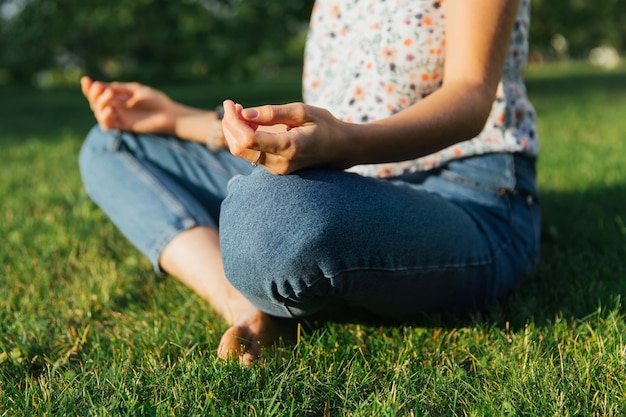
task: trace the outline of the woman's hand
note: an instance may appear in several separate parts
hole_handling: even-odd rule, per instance
[[[336,168],[345,168],[351,165],[343,157],[344,153],[341,148],[349,125],[337,119],[329,112],[323,109],[300,103],[294,103],[283,105],[269,105],[244,109],[228,99],[224,104],[223,130],[231,152],[235,155],[264,167],[273,174],[287,174],[303,168],[314,166],[322,166]]]
[[[174,133],[178,107],[169,97],[162,92],[138,83],[121,83],[117,82],[109,83],[93,81],[88,77],[82,77],[81,82],[81,88],[99,124],[105,129],[116,129],[141,133]]]

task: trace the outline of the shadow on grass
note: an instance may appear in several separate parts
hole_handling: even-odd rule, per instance
[[[626,92],[626,73],[622,72],[599,72],[595,69],[593,72],[578,74],[560,74],[553,76],[534,76],[531,74],[526,81],[527,89],[533,98],[538,98],[544,96],[564,95],[568,96],[584,94],[588,92],[597,91],[609,91],[613,93],[617,91],[622,91]]]
[[[543,191],[542,195],[543,205],[543,238],[540,264],[536,275],[523,283],[506,308],[509,315],[519,315],[517,322],[523,322],[532,317],[537,322],[553,319],[557,315],[576,318],[583,318],[601,309],[619,307],[620,311],[625,311],[619,300],[626,298],[626,184],[609,187],[599,186],[578,192]]]
[[[510,321],[512,326],[522,326],[530,320],[536,323],[552,322],[557,316],[581,319],[605,309],[619,309],[620,313],[625,311],[620,300],[626,299],[626,188],[625,184],[611,187],[599,186],[577,192],[545,191],[541,193],[543,218],[541,259],[535,275],[524,280],[502,308],[492,312],[491,317]]]

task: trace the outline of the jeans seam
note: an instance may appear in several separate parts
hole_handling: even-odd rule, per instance
[[[447,169],[441,169],[440,174],[441,178],[446,180],[452,182],[490,193],[496,195],[500,193],[503,188],[508,191],[514,190],[515,185],[515,181],[513,181],[513,184],[507,183],[504,187],[500,188],[488,186],[482,184],[472,179],[466,177]]]
[[[161,272],[162,270],[159,261],[160,256],[163,250],[171,240],[181,232],[192,228],[199,225],[192,217],[186,217],[180,223],[181,227],[170,227],[163,232],[155,241],[149,251],[148,257],[152,262],[156,271]]]
[[[132,158],[126,153],[121,153],[121,157],[128,165],[130,169],[136,172],[138,178],[142,179],[150,187],[159,193],[163,198],[168,207],[178,216],[182,219],[183,217],[188,216],[188,214],[182,205],[178,203],[168,190],[159,183],[140,163],[136,162],[136,158]]]
[[[451,263],[443,265],[418,267],[396,268],[372,267],[358,267],[343,269],[339,272],[335,274],[324,274],[324,277],[328,279],[333,279],[342,274],[343,273],[348,273],[362,271],[400,272],[413,272],[413,271],[421,273],[428,272],[452,270],[462,268],[486,266],[493,263],[497,257],[497,255],[503,250],[499,250],[498,253],[493,256],[489,256],[489,258],[481,261],[461,263]],[[510,243],[509,240],[506,244]]]

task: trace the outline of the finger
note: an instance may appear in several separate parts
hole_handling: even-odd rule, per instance
[[[258,129],[259,125],[259,124],[248,121],[243,117],[242,116],[242,112],[244,109],[242,105],[238,103],[235,104],[235,109],[240,119],[244,120],[252,129],[256,131]]]
[[[272,129],[272,132],[254,129],[250,126],[251,122],[244,120],[236,113],[239,107],[229,100],[223,104],[225,112],[223,122],[224,134],[232,154],[252,163],[263,167],[274,174],[284,174],[295,171],[299,166],[291,160],[297,152],[297,146],[293,146],[295,135],[294,131],[288,132],[283,129]]]
[[[107,107],[125,108],[129,109],[135,106],[128,103],[132,97],[125,92],[121,92],[111,87],[107,87],[98,97],[94,103],[93,102],[94,111],[101,111]]]
[[[140,84],[135,82],[131,83],[126,83],[114,82],[109,85],[113,90],[115,94],[114,97],[116,101],[124,102],[124,103],[127,108],[131,108],[137,105],[141,101],[146,98],[146,88]]]
[[[232,133],[243,134],[246,138],[250,132],[254,132],[257,129],[258,125],[248,122],[241,117],[241,112],[243,108],[240,104],[236,104],[231,100],[227,100],[223,102],[224,112],[224,116],[221,124],[226,128],[232,131]]]
[[[255,134],[255,129],[240,117],[241,107],[236,105],[232,100],[227,100],[223,102],[224,112],[224,117],[222,121],[222,125],[225,137],[231,152],[234,155],[254,163],[258,157],[260,151],[256,149]]]
[[[88,95],[89,88],[93,82],[90,77],[86,76],[82,76],[80,80],[80,85],[82,93],[87,97]]]
[[[299,126],[313,121],[312,114],[313,109],[301,103],[291,103],[284,105],[266,105],[242,110],[241,115],[245,120],[256,123],[260,125],[269,125],[284,124],[290,126]]]
[[[94,111],[94,106],[97,99],[103,92],[106,88],[106,84],[98,81],[93,81],[89,87],[86,95],[92,109]]]
[[[115,128],[114,124],[115,116],[112,108],[107,106],[103,111],[94,113],[99,125],[105,130],[113,129]]]
[[[138,91],[134,93],[129,93],[123,101],[125,101],[125,106],[128,108],[133,108],[139,104],[144,98],[144,95],[139,91]],[[118,98],[121,102],[123,97],[121,95]]]

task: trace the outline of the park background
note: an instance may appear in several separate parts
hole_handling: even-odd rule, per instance
[[[626,3],[614,0],[599,3],[586,0],[532,1],[531,62],[527,75],[528,92],[537,109],[542,150],[539,179],[543,211],[542,262],[535,276],[529,277],[504,305],[470,317],[433,316],[395,326],[378,323],[305,323],[300,342],[250,369],[217,360],[215,349],[225,326],[202,300],[176,281],[154,275],[148,262],[137,253],[84,194],[75,162],[84,136],[94,121],[76,82],[83,73],[102,79],[138,80],[158,86],[180,101],[210,109],[228,96],[248,105],[299,100],[302,46],[312,1],[110,0],[0,0],[0,238],[0,415],[130,415],[493,416],[626,416],[626,311],[622,300],[626,292],[626,143],[626,69],[619,57],[626,46]]]
[[[89,0],[0,0],[0,82],[35,82],[44,87],[64,82],[75,82],[78,74],[87,73],[96,78],[139,79],[149,84],[202,78],[239,80],[245,77],[272,76],[288,68],[298,71],[302,60],[302,50],[309,16],[314,0],[275,0],[253,1],[231,0]],[[591,0],[532,0],[532,22],[530,35],[531,57],[532,61],[578,59],[586,59],[594,48],[609,48],[613,53],[626,48],[626,3],[618,0],[604,0],[599,4]],[[605,51],[605,62],[610,63],[610,53]]]

